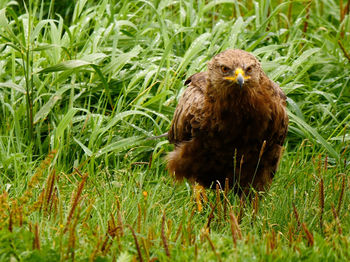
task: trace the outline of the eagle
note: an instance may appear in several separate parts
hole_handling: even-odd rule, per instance
[[[286,110],[286,96],[280,87],[267,77],[256,57],[250,53],[239,49],[229,49],[214,56],[207,64],[207,71],[194,74],[185,81],[187,87],[181,97],[175,110],[168,136],[169,143],[174,144],[174,150],[167,155],[167,168],[170,174],[174,175],[178,180],[186,179],[203,187],[209,188],[216,184],[225,185],[225,180],[237,192],[242,193],[252,188],[258,191],[266,191],[271,183],[278,166],[288,128],[288,116]]]

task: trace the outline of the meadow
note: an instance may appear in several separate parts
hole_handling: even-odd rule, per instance
[[[128,0],[27,1],[1,0],[0,5],[0,261],[269,261],[350,261],[350,163],[350,125],[350,1],[320,0],[279,1],[185,0]],[[191,184],[187,181],[175,182],[165,169],[165,155],[173,148],[165,138],[154,140],[146,139],[168,131],[174,110],[187,77],[206,68],[207,61],[214,55],[228,48],[239,48],[251,52],[258,57],[267,75],[281,86],[288,98],[289,129],[283,157],[271,187],[266,193],[255,192],[249,200],[241,199],[227,188],[207,190],[208,200],[199,213]]]

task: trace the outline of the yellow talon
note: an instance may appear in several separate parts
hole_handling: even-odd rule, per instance
[[[194,195],[197,206],[198,213],[202,211],[203,207],[202,203],[206,203],[205,204],[209,201],[208,200],[205,189],[204,187],[196,183],[193,188],[194,190]]]

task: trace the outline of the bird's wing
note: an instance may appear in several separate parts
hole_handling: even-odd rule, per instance
[[[180,99],[175,111],[174,115],[168,135],[169,142],[176,144],[183,141],[189,141],[195,134],[199,127],[200,122],[203,115],[203,107],[205,98],[204,91],[207,84],[207,72],[202,72],[193,75],[185,81],[185,85],[189,85],[188,86]]]
[[[273,128],[275,132],[272,132],[272,138],[273,142],[281,146],[282,146],[288,131],[288,120],[289,122],[288,116],[286,110],[286,100],[287,98],[283,91],[279,86],[279,85],[272,81],[271,80],[271,84],[273,89],[274,90],[273,95],[275,98],[276,105],[274,114],[274,128]]]
[[[279,97],[280,101],[285,104],[287,97],[284,93],[283,91],[278,84],[270,80],[273,88]]]

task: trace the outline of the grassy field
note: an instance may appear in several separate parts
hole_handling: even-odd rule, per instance
[[[112,0],[42,1],[38,0],[20,1],[2,0],[0,4],[0,261],[300,261],[323,261],[350,260],[350,191],[349,166],[350,78],[350,30],[349,1],[284,1],[182,0],[174,1],[160,0],[116,1]],[[173,148],[165,139],[147,140],[150,136],[162,134],[167,131],[186,77],[205,69],[207,60],[226,48],[241,48],[257,55],[269,77],[280,84],[287,95],[290,124],[283,159],[270,190],[264,194],[257,193],[250,201],[241,201],[233,192],[207,190],[209,201],[199,213],[189,182],[175,183],[165,169],[164,155]]]

